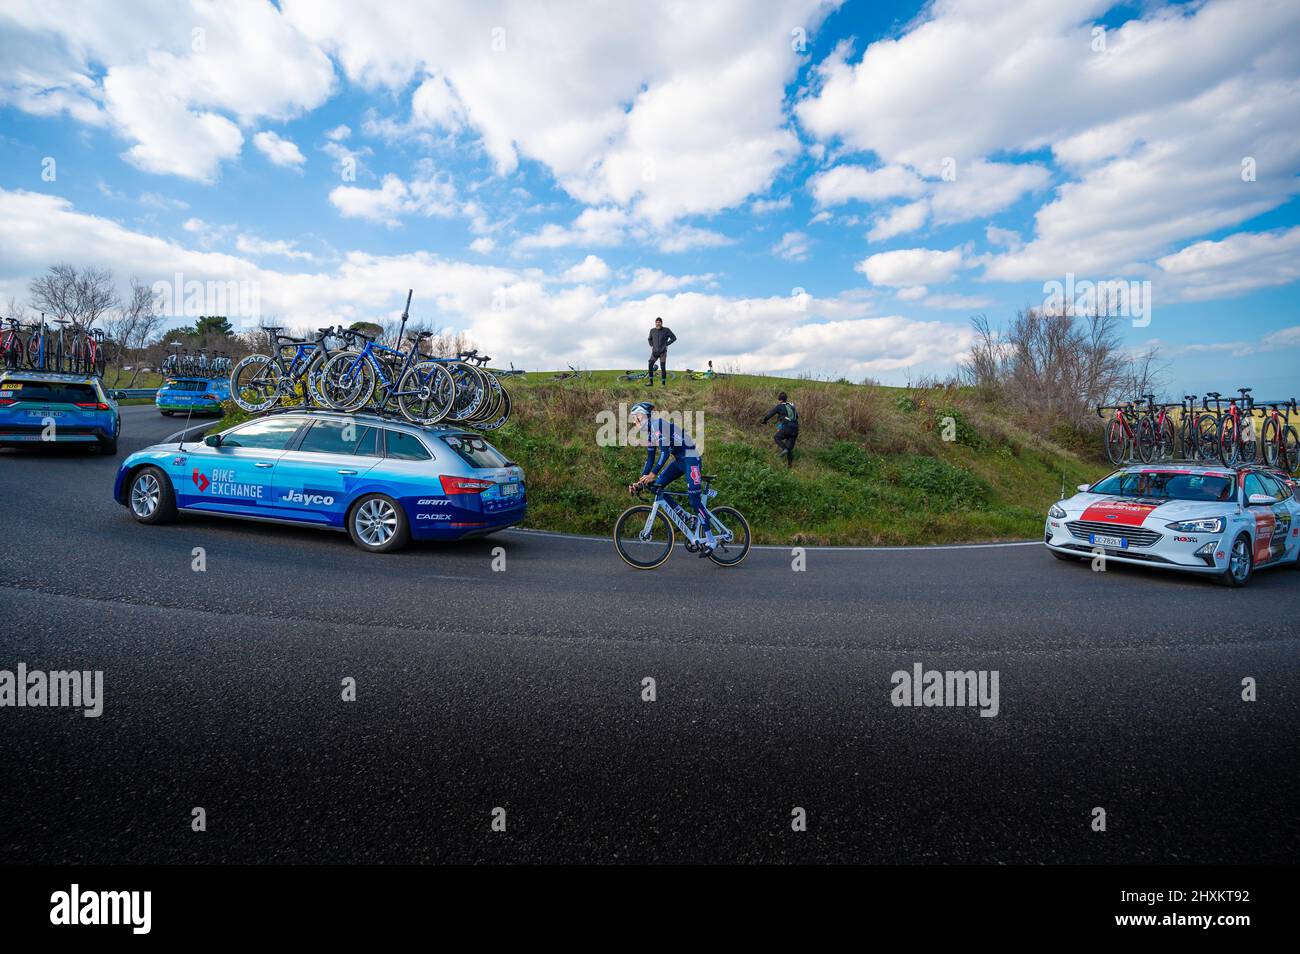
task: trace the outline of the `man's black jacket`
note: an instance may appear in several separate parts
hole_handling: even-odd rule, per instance
[[[667,347],[677,340],[675,335],[669,327],[655,327],[650,330],[648,337],[648,342],[653,353],[658,353],[665,351]]]

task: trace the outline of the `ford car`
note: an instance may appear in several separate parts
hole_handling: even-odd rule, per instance
[[[0,446],[38,446],[44,443],[83,445],[110,455],[116,453],[121,420],[117,403],[110,397],[97,377],[71,373],[9,370],[0,372]]]
[[[1044,543],[1060,559],[1090,558],[1104,554],[1106,560],[1213,576],[1229,586],[1245,586],[1257,570],[1279,566],[1300,567],[1300,509],[1290,480],[1267,468],[1153,464],[1124,467],[1092,485],[1080,485],[1078,494],[1053,504],[1047,515]]]
[[[222,403],[230,399],[230,382],[224,378],[196,378],[178,377],[166,379],[156,394],[155,404],[162,415],[185,414],[222,413]]]
[[[454,428],[422,427],[389,417],[321,411],[294,411],[269,414],[194,441],[181,440],[148,447],[125,458],[117,476],[113,497],[139,522],[152,525],[173,519],[182,511],[347,531],[356,545],[369,552],[391,552],[411,540],[452,540],[495,532],[523,521],[526,514],[524,471],[476,433]]]

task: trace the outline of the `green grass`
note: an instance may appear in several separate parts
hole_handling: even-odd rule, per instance
[[[488,439],[526,469],[530,502],[528,526],[547,530],[605,535],[628,502],[625,486],[638,476],[645,456],[642,448],[597,445],[598,414],[651,397],[661,411],[703,412],[703,469],[716,475],[717,502],[735,506],[749,518],[756,542],[778,544],[903,545],[1035,538],[1041,533],[1045,511],[1062,490],[1096,478],[1106,465],[1080,445],[1072,450],[1017,428],[965,389],[909,389],[747,376],[701,381],[676,380],[664,388],[618,381],[621,370],[593,372],[589,378],[556,380],[552,371],[505,379],[515,406],[512,420]],[[772,440],[775,426],[758,424],[783,389],[800,410],[801,432],[793,469],[786,469]],[[221,422],[223,428],[245,418],[236,412]]]

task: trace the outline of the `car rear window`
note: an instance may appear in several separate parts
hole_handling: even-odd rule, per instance
[[[385,429],[386,451],[385,456],[390,459],[409,460],[429,460],[432,456],[419,438],[411,434],[400,431]]]
[[[462,434],[443,437],[443,442],[465,462],[476,468],[500,468],[508,465],[509,461],[484,439],[476,435]]]
[[[0,384],[0,397],[17,401],[51,403],[90,403],[99,401],[99,397],[94,388],[88,384],[17,381],[8,380]]]
[[[1116,496],[1155,499],[1227,502],[1233,500],[1234,482],[1232,476],[1165,472],[1130,472],[1114,474],[1092,487],[1090,493]]]

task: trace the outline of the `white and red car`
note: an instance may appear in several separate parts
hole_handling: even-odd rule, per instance
[[[1190,464],[1140,464],[1119,469],[1093,485],[1081,485],[1077,494],[1050,507],[1045,528],[1045,545],[1060,559],[1090,558],[1104,552],[1106,560],[1213,575],[1229,586],[1245,586],[1256,569],[1284,565],[1300,569],[1300,506],[1292,479],[1283,473],[1258,466],[1226,467]]]

